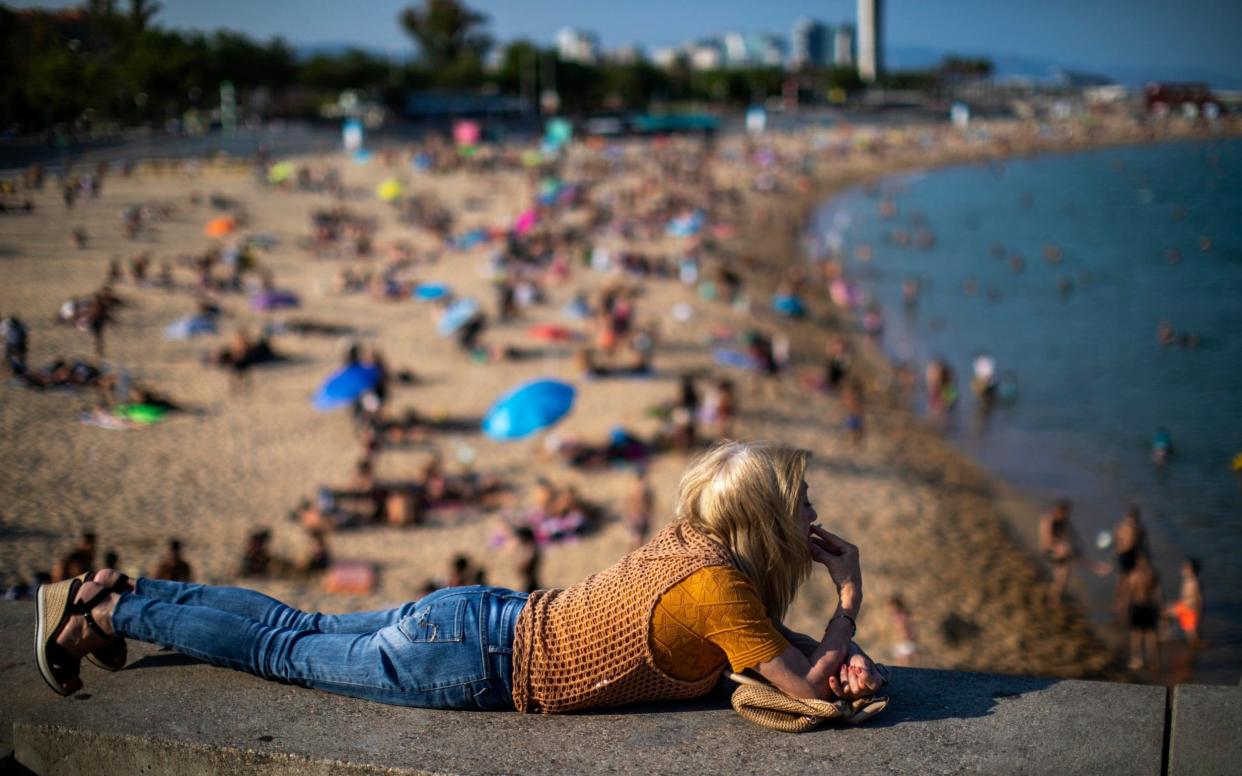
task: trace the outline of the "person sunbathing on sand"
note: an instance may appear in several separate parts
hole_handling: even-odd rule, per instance
[[[788,695],[808,699],[858,699],[872,696],[887,683],[887,672],[872,662],[852,640],[864,590],[857,546],[819,526],[804,477],[810,452],[779,445],[726,443],[696,459],[682,476],[675,522],[613,566],[569,588],[523,593],[499,587],[472,586],[446,589],[389,610],[341,615],[302,613],[252,590],[127,578],[112,569],[38,588],[35,655],[40,674],[57,694],[80,691],[79,661],[90,653],[123,666],[127,639],[167,645],[210,663],[270,679],[388,704],[443,709],[515,709],[522,712],[562,713],[635,703],[695,698],[711,691],[727,666],[738,672],[750,669]],[[820,639],[797,634],[781,625],[787,609],[816,562],[829,570],[839,599]]]

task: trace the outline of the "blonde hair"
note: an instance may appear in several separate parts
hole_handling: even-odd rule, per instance
[[[725,547],[738,569],[754,585],[771,619],[781,621],[797,590],[810,573],[811,561],[806,528],[802,521],[799,494],[811,452],[786,445],[723,441],[695,460],[684,473],[679,486],[677,517]]]

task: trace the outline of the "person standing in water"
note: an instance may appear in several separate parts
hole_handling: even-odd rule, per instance
[[[1108,574],[1108,566],[1104,564],[1091,564],[1082,551],[1082,541],[1071,521],[1072,506],[1068,500],[1062,499],[1056,502],[1051,510],[1040,519],[1040,546],[1046,558],[1052,564],[1052,580],[1049,592],[1050,601],[1053,606],[1060,606],[1063,602],[1070,575],[1071,565],[1076,561],[1091,565],[1098,575]]]
[[[1134,569],[1139,556],[1149,555],[1146,532],[1140,518],[1140,508],[1132,503],[1127,510],[1121,521],[1111,534],[1118,570],[1118,576],[1115,592],[1115,604],[1119,612],[1121,611],[1127,575]]]
[[[1160,620],[1162,607],[1162,594],[1158,577],[1147,554],[1138,554],[1132,569],[1123,577],[1123,602],[1127,609],[1127,619],[1131,655],[1128,666],[1133,671],[1144,667],[1157,671],[1162,664],[1157,629]]]

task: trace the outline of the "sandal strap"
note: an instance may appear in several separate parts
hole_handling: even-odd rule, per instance
[[[111,587],[112,592],[124,592],[126,587],[129,583],[130,579],[127,574],[119,573],[118,577]],[[93,570],[87,572],[85,579],[102,585],[96,578],[98,571]]]
[[[82,615],[88,627],[98,635],[110,642],[116,639],[115,635],[107,634],[93,617],[91,613],[94,608],[114,593],[111,589],[104,588],[87,601],[74,601],[68,608],[68,615]]]
[[[106,633],[93,617],[89,609],[83,613],[84,619],[89,628],[101,637],[111,642],[115,641],[117,637],[113,634]]]
[[[104,588],[89,600],[85,601],[75,601],[70,604],[69,609],[69,614],[88,614],[90,610],[101,603],[114,593],[111,589]]]

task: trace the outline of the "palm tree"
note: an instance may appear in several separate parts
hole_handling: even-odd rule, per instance
[[[492,38],[480,30],[487,21],[487,16],[469,8],[458,0],[424,0],[422,7],[407,7],[399,15],[399,20],[406,31],[420,46],[424,59],[434,68],[453,64],[463,57],[473,57],[480,62],[492,44]]]
[[[129,19],[130,33],[138,34],[146,30],[151,20],[162,8],[161,4],[152,0],[130,0]]]

